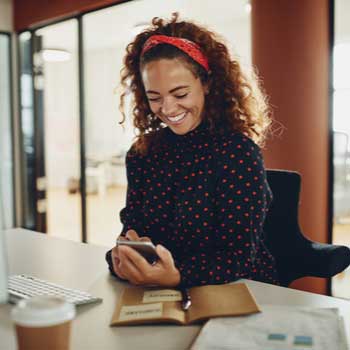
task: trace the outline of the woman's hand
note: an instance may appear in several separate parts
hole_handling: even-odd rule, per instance
[[[141,256],[138,252],[131,248],[126,246],[122,246],[113,248],[112,253],[113,267],[115,272],[120,278],[128,280],[131,283],[137,285],[154,285],[172,287],[177,286],[180,282],[180,274],[175,265],[171,253],[164,247],[160,245],[157,245],[156,249],[159,259],[154,265],[149,264],[146,259]],[[139,237],[135,230],[129,230],[124,239],[150,241],[149,237]]]
[[[112,249],[112,257],[113,269],[119,278],[123,279],[127,279],[123,274],[119,265],[120,265],[120,261],[118,249],[118,245]],[[144,241],[150,241],[149,237],[139,237],[136,231],[134,230],[128,230],[125,236],[120,236],[116,239],[121,240]]]

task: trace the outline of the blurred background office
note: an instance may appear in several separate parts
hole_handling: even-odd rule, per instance
[[[1,201],[4,208],[4,223],[6,227],[19,226],[67,239],[111,246],[120,230],[119,213],[125,203],[126,181],[124,157],[135,135],[129,118],[124,128],[119,125],[121,114],[118,109],[119,99],[119,75],[126,44],[156,16],[169,18],[172,12],[178,11],[184,19],[191,19],[219,33],[249,74],[252,66],[257,69],[271,104],[275,121],[275,136],[267,142],[264,152],[267,167],[298,170],[303,178],[300,215],[303,231],[313,240],[350,245],[350,105],[350,23],[350,2],[346,0],[309,0],[292,2],[287,0],[216,0],[137,0],[127,1],[97,0],[48,2],[41,0],[27,2],[23,0],[0,0],[0,154],[2,194]],[[350,298],[348,271],[334,278],[331,284],[319,279],[307,279],[295,284],[296,288]]]

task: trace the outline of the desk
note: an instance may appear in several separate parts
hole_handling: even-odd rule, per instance
[[[95,295],[103,298],[103,303],[78,307],[77,316],[73,324],[71,350],[85,349],[98,350],[116,349],[120,350],[127,349],[135,350],[140,349],[170,349],[179,350],[188,348],[200,330],[200,326],[172,326],[168,325],[154,326],[108,327],[117,300],[125,283],[119,282],[109,275],[104,258],[107,248],[62,240],[45,235],[22,229],[13,229],[6,232],[9,260],[9,269],[11,274],[28,274],[70,287],[86,290]],[[253,281],[243,280],[251,289],[259,304],[290,305],[322,307],[337,307],[345,318],[348,340],[350,333],[350,302],[340,299],[294,290]],[[0,305],[0,350],[15,350],[15,334],[10,318],[11,305]]]

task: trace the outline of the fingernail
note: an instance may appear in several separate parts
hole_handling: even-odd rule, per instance
[[[159,244],[158,245],[158,246],[161,251],[165,251],[166,250],[165,247]]]

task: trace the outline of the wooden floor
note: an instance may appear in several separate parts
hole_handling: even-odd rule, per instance
[[[121,225],[119,221],[119,212],[124,207],[126,192],[126,187],[114,187],[108,189],[106,195],[90,194],[87,198],[87,212],[88,242],[99,245],[105,246],[109,248],[113,246],[116,238],[121,231]],[[68,191],[60,189],[49,189],[48,194],[48,233],[53,236],[81,242],[81,207],[79,194],[69,194]],[[332,285],[332,294],[338,297],[350,299],[350,268],[333,278]],[[335,225],[333,232],[333,244],[342,244],[350,246],[350,220],[344,220],[345,223]]]

